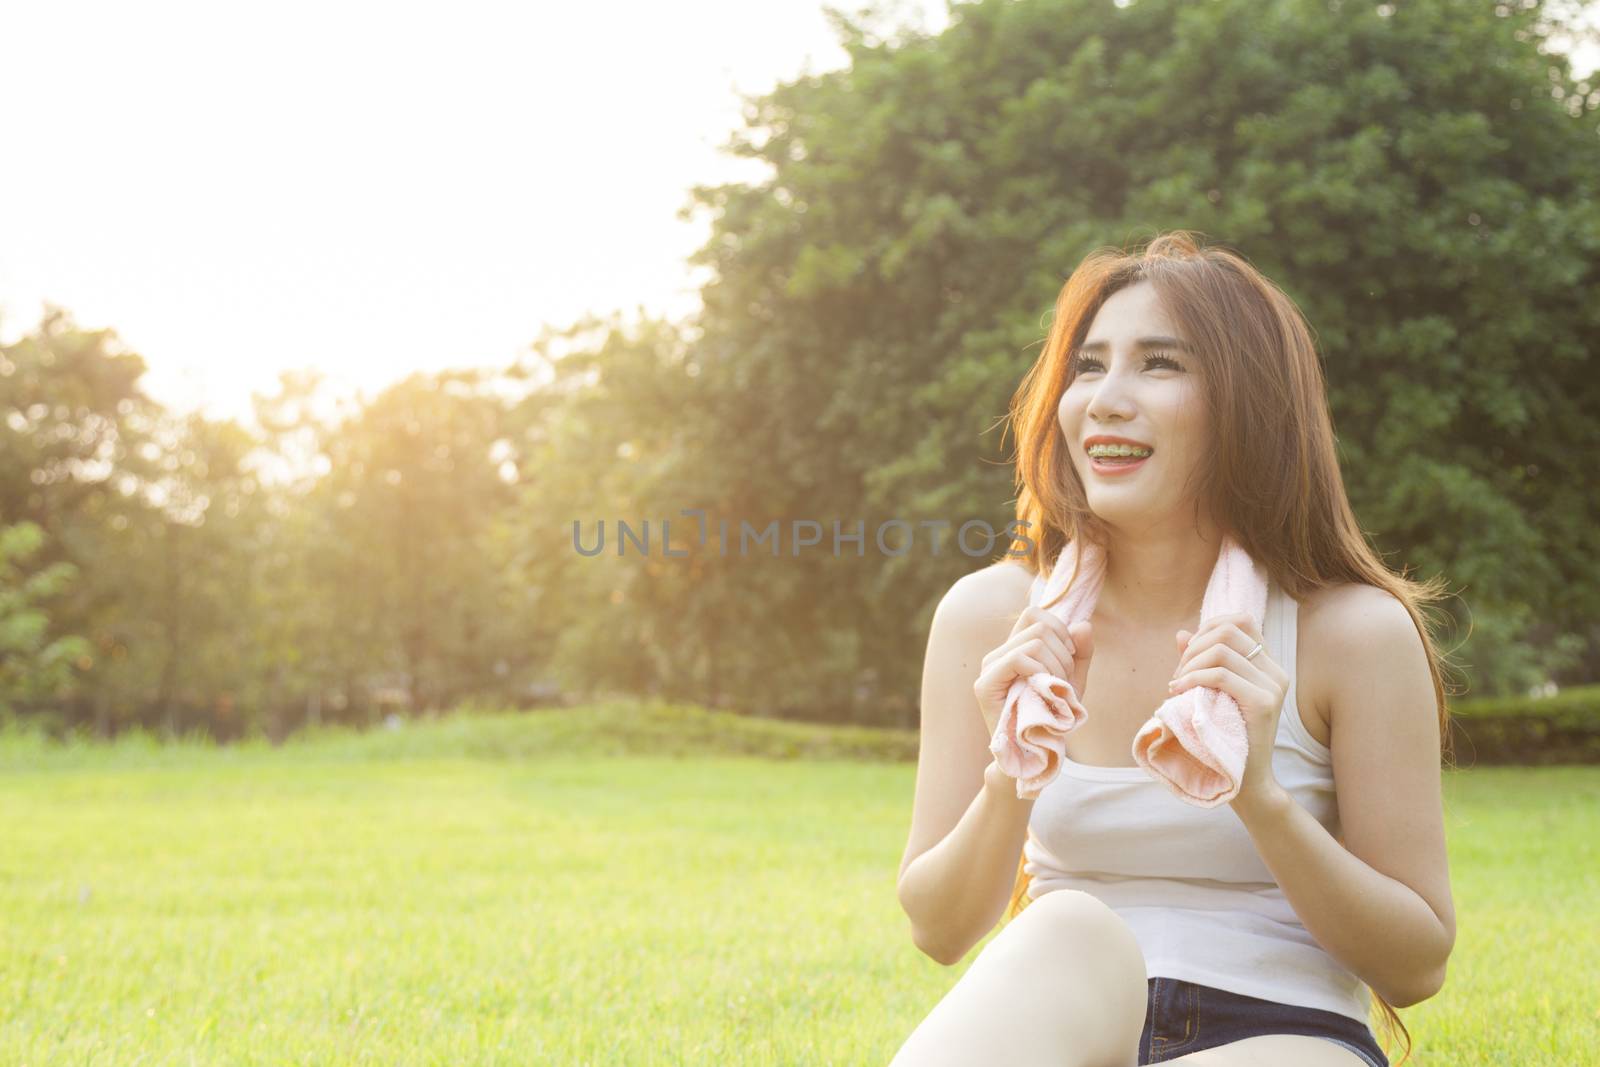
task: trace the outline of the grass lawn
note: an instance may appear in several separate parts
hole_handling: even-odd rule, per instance
[[[0,1064],[43,1065],[368,1063],[375,1064],[882,1064],[976,955],[946,970],[916,952],[893,890],[909,817],[914,765],[881,758],[904,750],[905,736],[730,719],[693,710],[605,705],[594,709],[454,717],[361,735],[329,730],[274,748],[261,744],[219,750],[196,743],[53,747],[13,734],[0,745]],[[1420,1066],[1593,1064],[1600,1044],[1600,766],[1447,771],[1447,811],[1459,933],[1448,981],[1438,998],[1404,1011]]]

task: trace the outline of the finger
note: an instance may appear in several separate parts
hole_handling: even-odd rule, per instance
[[[1029,622],[1029,626],[1019,628],[1016,632],[1020,633],[1025,629],[1040,633],[1050,632],[1059,635],[1070,652],[1074,647],[1066,622],[1055,612],[1033,607],[1025,610],[1024,616]]]
[[[1068,626],[1068,633],[1072,640],[1072,650],[1075,657],[1080,660],[1085,660],[1092,656],[1093,650],[1093,634],[1092,623],[1088,620],[1079,620]]]
[[[1043,628],[1039,623],[1034,622],[1013,632],[1001,646],[996,651],[1003,655],[1027,646],[1030,642],[1038,639],[1043,632]]]
[[[1046,662],[1052,673],[1066,679],[1074,661],[1074,655],[1063,636],[1051,630],[1046,630],[1041,638],[1046,652]]]
[[[1184,651],[1190,655],[1197,653],[1215,642],[1223,618],[1222,616],[1204,618],[1193,631],[1186,629],[1178,631],[1184,638]]]
[[[1249,659],[1228,641],[1219,641],[1209,646],[1201,652],[1188,657],[1186,662],[1174,675],[1175,679],[1186,673],[1205,668],[1224,667],[1246,679],[1261,685],[1271,685],[1277,681],[1269,667],[1271,662],[1264,650],[1253,660]]]
[[[1040,620],[1014,634],[1002,649],[1012,649],[1025,647],[1032,641],[1042,641],[1044,647],[1050,648],[1062,657],[1064,668],[1075,656],[1075,645],[1064,629],[1045,620]]]
[[[1023,653],[1013,652],[1004,657],[982,673],[974,686],[975,691],[999,692],[1008,691],[1018,678],[1026,678],[1045,670],[1043,665],[1037,660]]]
[[[1205,651],[1218,646],[1231,647],[1247,653],[1255,642],[1230,622],[1225,622],[1220,618],[1211,622],[1190,640],[1180,657],[1174,676],[1190,668]]]
[[[1242,707],[1270,705],[1273,697],[1270,691],[1247,681],[1226,668],[1208,668],[1192,672],[1184,678],[1173,680],[1174,694],[1199,686],[1212,688],[1227,693]]]
[[[1249,636],[1252,641],[1261,639],[1260,625],[1249,612],[1232,612],[1213,617],[1207,622],[1224,628],[1231,627],[1236,629],[1240,634]]]
[[[1069,657],[1076,654],[1076,643],[1066,622],[1058,616],[1050,612],[1043,612],[1038,624],[1040,633],[1053,635],[1066,650]]]
[[[1059,621],[1057,616],[1053,613],[1035,605],[1027,605],[1020,613],[1012,632],[1014,636],[1025,630],[1042,624],[1046,626],[1055,621]]]
[[[1288,676],[1272,658],[1259,632],[1252,629],[1241,630],[1232,626],[1228,632],[1227,648],[1235,654],[1234,668],[1245,677],[1253,677],[1266,684],[1275,684],[1287,687]],[[1248,625],[1252,620],[1246,615],[1245,621]]]
[[[1206,687],[1218,689],[1229,693],[1237,698],[1235,691],[1239,686],[1240,680],[1236,674],[1224,667],[1205,667],[1192,670],[1172,680],[1169,684],[1169,688],[1174,694],[1195,687]]]
[[[1037,625],[1037,608],[1030,605],[1024,607],[1019,614],[1009,634],[1003,643],[986,654],[981,664],[984,669],[997,662],[1010,652],[1024,644],[1036,634],[1029,631]]]
[[[1018,615],[1007,638],[1008,642],[1017,637],[1026,629],[1036,621],[1032,615],[1036,609],[1031,606],[1025,606]]]
[[[1214,628],[1236,627],[1241,633],[1251,634],[1258,640],[1260,636],[1260,626],[1254,617],[1248,612],[1230,612],[1206,617],[1202,619],[1199,628],[1201,632]]]
[[[1070,648],[1073,643],[1071,627],[1063,617],[1052,611],[1044,611],[1042,615],[1042,620],[1052,632],[1056,633],[1062,637]]]
[[[1016,676],[1026,678],[1039,673],[1050,673],[1040,661],[1029,655],[1019,652],[1014,652],[1008,659],[1006,663],[1007,668]]]
[[[1273,678],[1233,651],[1219,649],[1215,656],[1226,660],[1222,663],[1208,663],[1195,665],[1169,682],[1169,692],[1175,694],[1198,685],[1222,689],[1229,692],[1237,698],[1242,698],[1241,690],[1254,694],[1270,693],[1277,684]]]
[[[1031,674],[1045,669],[1045,665],[1036,653],[1043,647],[1030,642],[1018,647],[1007,650],[995,660],[989,669],[996,675],[1007,674]]]
[[[1055,657],[1048,645],[1044,636],[1037,636],[1030,639],[1018,647],[1015,652],[1020,655],[1025,655],[1038,664],[1040,669],[1053,674],[1058,673],[1054,662]]]
[[[1176,677],[1193,666],[1201,655],[1214,646],[1220,638],[1218,632],[1213,626],[1207,625],[1189,636],[1180,653],[1179,659],[1172,676]]]

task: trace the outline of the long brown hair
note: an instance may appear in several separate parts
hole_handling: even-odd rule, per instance
[[[1447,661],[1430,632],[1432,605],[1446,594],[1442,575],[1422,583],[1391,571],[1365,536],[1346,497],[1322,372],[1311,331],[1294,301],[1238,254],[1220,245],[1202,246],[1187,229],[1158,234],[1136,253],[1102,246],[1089,254],[1062,286],[1043,350],[1012,397],[1008,420],[1016,435],[1017,518],[1026,534],[1009,549],[1036,574],[1046,572],[1066,543],[1081,536],[1106,545],[1108,530],[1091,511],[1058,422],[1057,405],[1075,373],[1073,355],[1105,299],[1125,286],[1149,280],[1166,312],[1195,353],[1213,437],[1192,485],[1197,517],[1201,506],[1297,601],[1316,589],[1354,581],[1385,589],[1405,605],[1421,637],[1433,679],[1444,758],[1454,763],[1444,673]],[[1390,1040],[1399,1030],[1410,1058],[1412,1038],[1394,1008],[1372,990]],[[1010,921],[1028,904],[1029,875],[1022,860],[1005,920]]]

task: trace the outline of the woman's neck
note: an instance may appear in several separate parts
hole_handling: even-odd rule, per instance
[[[1138,626],[1166,626],[1192,628],[1199,616],[1205,592],[1222,546],[1219,535],[1213,541],[1202,538],[1192,527],[1167,535],[1147,534],[1136,539],[1113,540],[1107,547],[1107,573],[1095,609],[1119,624]]]

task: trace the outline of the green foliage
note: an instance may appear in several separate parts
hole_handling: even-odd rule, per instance
[[[1562,690],[1553,695],[1534,697],[1484,697],[1451,704],[1451,714],[1469,719],[1511,716],[1543,718],[1569,725],[1592,724],[1600,730],[1600,685],[1585,685]]]
[[[959,5],[947,33],[882,47],[842,15],[851,68],[792,82],[751,103],[749,127],[729,147],[772,168],[764,183],[696,188],[693,207],[712,214],[712,235],[694,261],[713,270],[694,359],[702,368],[681,419],[694,446],[663,457],[696,472],[706,489],[681,504],[720,514],[926,519],[1007,521],[1012,490],[1004,440],[985,442],[1035,351],[1058,286],[1089,249],[1174,227],[1192,228],[1241,250],[1296,298],[1318,332],[1350,493],[1368,531],[1396,568],[1449,575],[1459,593],[1443,643],[1461,654],[1474,692],[1517,691],[1550,678],[1591,679],[1600,667],[1600,494],[1591,458],[1600,451],[1600,388],[1591,342],[1600,332],[1600,94],[1540,47],[1553,28],[1544,7],[1419,3],[1385,7],[1320,2],[1039,0],[1031,3]],[[816,693],[817,674],[869,681],[865,701],[832,691],[811,701],[821,715],[842,698],[868,721],[893,721],[892,695],[913,692],[932,606],[955,578],[990,559],[920,550],[901,558],[783,560],[783,576],[753,561],[709,559],[694,602],[715,602],[729,634],[750,633],[741,605],[756,601],[774,610],[760,640],[785,652],[722,667],[734,702],[757,707],[778,693]]]
[[[239,759],[254,759],[276,752],[276,759],[344,762],[447,757],[510,761],[560,761],[576,757],[647,756],[673,760],[752,757],[777,760],[915,762],[918,743],[916,730],[829,725],[761,719],[701,707],[630,699],[615,699],[569,708],[547,708],[518,712],[479,703],[386,728],[370,729],[329,723],[305,728],[277,746],[260,732],[230,744]],[[215,744],[201,735],[174,742],[142,730],[130,730],[108,742],[78,731],[54,738],[19,721],[0,733],[0,771],[22,771],[37,766],[122,767],[179,765]]]
[[[1452,705],[1457,763],[1462,766],[1497,764],[1547,765],[1569,763],[1600,763],[1600,686],[1591,685],[1571,688],[1550,696],[1531,698],[1481,698]]]
[[[76,567],[62,560],[27,574],[21,566],[41,549],[44,531],[36,524],[26,521],[0,528],[0,717],[9,713],[16,702],[49,696],[66,687],[72,679],[74,666],[88,659],[89,646],[80,636],[50,636],[48,616],[40,605],[65,589],[76,575]]]
[[[970,521],[1001,532],[1015,513],[1004,411],[1039,346],[1060,284],[1088,251],[1182,226],[1243,252],[1296,299],[1317,331],[1346,478],[1357,513],[1394,568],[1451,579],[1442,643],[1464,667],[1471,694],[1513,694],[1600,678],[1600,420],[1593,338],[1600,336],[1600,92],[1551,47],[1567,13],[1548,3],[1362,5],[1336,0],[1032,0],[958,5],[937,37],[895,27],[888,9],[830,14],[852,61],[846,69],[801,77],[752,100],[728,150],[767,166],[764,181],[693,188],[682,215],[710,214],[710,236],[691,262],[710,271],[700,315],[687,324],[593,316],[539,336],[528,360],[509,368],[418,376],[329,416],[316,375],[286,375],[276,396],[258,398],[259,430],[165,412],[141,393],[142,358],[53,310],[28,337],[0,348],[0,522],[34,521],[45,534],[32,570],[71,563],[79,577],[37,602],[40,641],[82,635],[93,658],[71,697],[38,696],[27,709],[109,733],[137,725],[279,739],[301,724],[361,724],[474,699],[520,705],[551,688],[875,726],[915,724],[925,640],[934,606],[957,578],[999,557],[1006,544],[955,536]],[[891,519],[915,533],[903,555],[880,552],[874,534]],[[651,552],[618,554],[617,522],[650,527]],[[607,548],[595,557],[575,551],[574,523],[588,544],[604,521]],[[817,522],[822,543],[795,552],[794,523]],[[742,544],[777,522],[781,541]]]
[[[0,350],[0,514],[27,516],[45,535],[34,580],[39,604],[14,624],[61,660],[68,649],[92,653],[72,692],[63,692],[35,661],[5,660],[29,684],[18,711],[53,717],[58,729],[86,723],[100,736],[147,725],[171,738],[199,728],[225,739],[259,731],[277,740],[304,721],[370,722],[390,707],[445,706],[482,693],[512,702],[545,660],[520,627],[526,616],[511,561],[512,486],[495,451],[505,444],[507,401],[490,375],[465,370],[413,377],[352,410],[324,416],[318,376],[286,373],[278,395],[256,398],[262,433],[233,422],[166,411],[139,392],[144,363],[106,331],[83,332],[62,312],[50,312],[33,333]],[[43,587],[56,568],[78,580]]]

